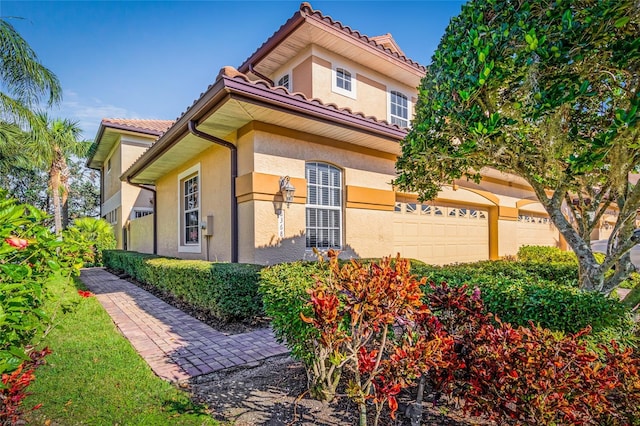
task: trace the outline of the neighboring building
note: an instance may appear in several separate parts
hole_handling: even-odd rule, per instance
[[[88,164],[103,171],[108,160],[117,154],[121,188],[109,178],[103,176],[103,217],[117,206],[123,210],[115,221],[121,247],[137,250],[187,258],[267,264],[315,257],[311,249],[340,248],[345,256],[376,257],[397,253],[437,264],[492,259],[515,254],[522,244],[562,245],[560,237],[529,186],[522,178],[484,169],[481,184],[459,180],[453,187],[445,187],[434,202],[418,203],[416,195],[396,192],[390,183],[395,177],[395,162],[414,111],[418,86],[427,68],[407,58],[390,35],[369,38],[320,13],[304,2],[298,11],[238,68],[224,67],[213,84],[153,143],[163,129],[155,126],[156,134],[140,124],[136,140],[153,146],[131,153],[133,120],[121,120],[128,129],[112,127],[113,121],[104,120],[96,139],[96,149]],[[155,216],[135,219],[132,212],[148,205],[154,194],[126,183],[155,187]],[[284,197],[294,187],[290,204]]]
[[[153,215],[153,192],[121,182],[120,177],[125,170],[152,145],[163,132],[172,125],[174,121],[158,120],[103,119],[101,123],[87,162],[88,167],[101,171],[101,199],[100,216],[113,225],[118,249],[131,249],[128,243],[129,239],[128,229],[130,220]],[[153,251],[153,232],[149,232],[146,237],[147,243],[142,247],[142,251]]]

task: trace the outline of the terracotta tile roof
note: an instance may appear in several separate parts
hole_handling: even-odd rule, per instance
[[[274,87],[268,82],[264,80],[253,80],[230,65],[221,69],[214,83],[209,86],[175,121],[173,126],[169,127],[156,143],[152,146],[125,171],[121,178],[135,176],[150,162],[154,161],[176,141],[182,130],[187,127],[187,122],[194,118],[190,111],[202,112],[217,94],[224,91],[228,91],[257,100],[263,100],[265,104],[275,105],[279,107],[285,105],[297,111],[317,116],[322,116],[329,120],[352,126],[400,141],[407,135],[407,129],[359,112],[354,112],[348,108],[341,108],[332,103],[324,103],[318,99],[309,99],[304,94],[297,92],[292,92],[281,86]]]
[[[301,92],[292,92],[282,86],[272,86],[270,82],[261,79],[255,80],[251,80],[247,75],[242,73],[232,66],[224,66],[220,71],[216,78],[216,82],[208,86],[207,90],[200,95],[175,121],[177,123],[183,116],[187,114],[192,107],[197,104],[218,81],[224,77],[230,78],[275,93],[281,94],[286,96],[312,105],[319,106],[341,113],[346,116],[356,117],[378,125],[391,129],[389,130],[406,132],[407,130],[395,124],[392,124],[385,120],[380,120],[373,116],[367,116],[361,112],[353,112],[350,108],[337,106],[335,103],[325,103],[321,100],[316,98],[309,98]]]
[[[253,58],[262,50],[268,48],[274,48],[271,45],[273,40],[281,36],[283,31],[286,31],[288,27],[292,27],[291,32],[299,25],[295,22],[300,19],[303,20],[308,18],[340,30],[355,40],[366,44],[404,62],[422,72],[426,72],[426,66],[422,65],[415,61],[405,56],[402,51],[398,48],[398,52],[385,46],[381,43],[388,41],[389,34],[383,36],[369,37],[350,27],[343,24],[318,10],[314,10],[308,1],[300,4],[300,9],[252,54],[244,62],[239,68],[244,71],[250,65],[249,62]]]
[[[170,120],[134,119],[110,118],[104,118],[101,123],[103,126],[121,129],[125,130],[138,131],[143,133],[161,136],[167,129],[173,125],[174,121]]]
[[[325,103],[319,99],[315,98],[309,98],[304,94],[300,92],[292,92],[281,86],[272,87],[270,83],[264,80],[251,80],[248,76],[229,66],[227,66],[222,68],[217,78],[218,79],[224,76],[242,80],[255,86],[261,86],[274,92],[278,92],[309,103],[330,108],[334,110],[344,112],[350,115],[362,118],[375,123],[382,124],[394,129],[403,130],[399,125],[391,124],[385,120],[380,120],[373,116],[367,116],[361,112],[355,112],[347,107],[340,107],[334,103]]]
[[[426,71],[426,67],[400,53],[394,51],[380,44],[376,40],[377,37],[369,37],[360,33],[359,31],[351,29],[349,26],[346,26],[339,21],[336,21],[329,16],[323,15],[321,11],[314,10],[308,2],[303,2],[300,7],[300,12],[308,16],[315,18],[324,22],[343,31],[347,34],[357,39],[385,52],[390,55],[395,57],[422,71]]]

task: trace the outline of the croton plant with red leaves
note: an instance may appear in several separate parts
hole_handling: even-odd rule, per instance
[[[502,424],[613,425],[637,425],[640,420],[640,359],[631,349],[621,350],[614,341],[609,347],[601,346],[602,356],[593,352],[581,337],[590,332],[588,328],[574,335],[559,336],[548,330],[535,326],[514,328],[485,313],[478,291],[469,296],[467,287],[451,288],[446,285],[432,285],[428,302],[441,321],[425,323],[428,329],[441,333],[443,329],[453,338],[454,344],[443,351],[444,364],[433,366],[427,374],[435,389],[446,394],[463,397],[465,411],[473,415],[489,418]]]
[[[40,350],[34,350],[29,353],[29,360],[23,362],[14,372],[2,374],[0,390],[0,424],[5,425],[10,425],[17,424],[21,419],[23,413],[22,406],[22,401],[30,394],[25,390],[35,379],[35,370],[44,363],[44,358],[52,352],[47,348]],[[40,408],[42,404],[38,404],[31,409],[34,410]]]
[[[367,423],[367,400],[371,400],[376,406],[375,425],[378,421],[383,407],[387,403],[393,417],[398,407],[396,396],[400,390],[411,385],[426,370],[440,361],[440,352],[447,342],[436,338],[428,339],[426,335],[417,333],[416,319],[429,316],[429,311],[422,301],[423,295],[420,286],[426,283],[411,276],[409,260],[399,258],[384,258],[380,263],[362,264],[353,260],[341,266],[338,260],[338,252],[328,251],[330,273],[328,278],[318,279],[315,286],[309,292],[313,314],[313,318],[301,317],[319,331],[316,359],[332,357],[333,362],[321,364],[331,368],[347,368],[352,371],[354,377],[347,387],[347,394],[359,405],[361,426]],[[311,375],[329,376],[321,371],[312,371]]]

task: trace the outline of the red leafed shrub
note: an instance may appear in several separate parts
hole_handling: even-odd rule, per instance
[[[483,327],[477,336],[478,344],[475,349],[465,396],[465,408],[474,415],[484,415],[494,419],[509,419],[528,424],[573,424],[590,425],[613,424],[626,425],[638,412],[637,402],[640,389],[638,374],[638,358],[633,357],[631,351],[624,352],[615,348],[609,350],[602,358],[587,348],[580,336],[589,332],[588,328],[577,334],[558,338],[551,331],[534,326],[513,328],[509,325],[498,323],[497,327],[490,325]]]
[[[428,372],[428,377],[438,391],[464,397],[464,410],[473,415],[487,417],[503,424],[637,425],[640,418],[640,359],[630,350],[622,351],[613,342],[610,348],[602,347],[603,355],[599,355],[588,349],[581,336],[590,332],[588,328],[574,335],[559,336],[548,330],[535,326],[514,328],[489,315],[483,314],[482,300],[478,291],[468,296],[466,288],[454,289],[444,284],[439,286],[433,285],[427,299],[439,321],[424,323],[428,330],[439,333],[446,332],[454,341],[454,345],[443,352],[444,367],[437,365]]]
[[[0,424],[4,426],[17,424],[23,414],[21,405],[23,401],[29,394],[26,389],[35,379],[35,369],[44,363],[44,357],[52,352],[47,348],[39,351],[32,351],[29,355],[30,360],[22,363],[16,370],[11,373],[2,375],[2,383],[0,387]],[[39,404],[31,409],[34,410],[41,406]]]
[[[352,371],[354,377],[347,387],[347,393],[360,407],[360,425],[367,425],[367,400],[373,402],[376,408],[375,424],[377,424],[384,404],[388,404],[393,418],[398,407],[396,396],[403,388],[411,386],[418,377],[434,365],[439,365],[441,349],[450,341],[443,339],[430,338],[418,329],[421,320],[426,321],[431,314],[422,301],[423,294],[420,288],[424,281],[418,281],[411,275],[409,262],[399,257],[395,259],[385,258],[379,263],[361,264],[353,260],[341,267],[338,261],[337,252],[329,251],[329,275],[318,278],[314,287],[308,291],[313,314],[310,318],[301,314],[301,318],[318,331],[310,374],[313,382],[322,386],[328,397],[334,390],[336,371],[346,368]]]
[[[474,349],[478,344],[478,335],[484,327],[489,326],[492,322],[493,318],[492,314],[486,314],[478,287],[469,296],[467,286],[451,287],[444,283],[438,285],[431,283],[429,292],[426,299],[429,306],[435,316],[421,318],[420,323],[427,335],[442,337],[447,336],[453,343],[443,348],[443,363],[430,370],[427,377],[437,392],[451,395],[462,396],[466,390],[465,384],[470,378],[470,367],[473,363]]]

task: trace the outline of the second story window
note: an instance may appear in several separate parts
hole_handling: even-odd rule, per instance
[[[408,127],[409,123],[408,114],[408,100],[407,96],[397,91],[390,91],[390,123],[395,124],[399,126],[404,128]]]
[[[342,68],[336,68],[336,85],[337,87],[350,92],[352,91],[352,87],[351,74],[350,72]]]
[[[332,81],[331,83],[333,92],[356,100],[356,78],[352,71],[338,64],[334,64],[332,70]]]
[[[277,85],[277,86],[281,86],[287,88],[285,89],[290,90],[290,79],[289,74],[285,74],[278,80]]]

